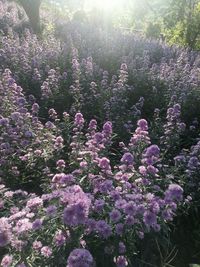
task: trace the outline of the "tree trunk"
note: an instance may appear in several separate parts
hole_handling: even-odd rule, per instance
[[[40,7],[42,0],[19,0],[19,2],[24,9],[28,17],[32,28],[35,34],[36,32],[36,34],[40,33],[41,29],[40,24],[40,15],[39,13]]]

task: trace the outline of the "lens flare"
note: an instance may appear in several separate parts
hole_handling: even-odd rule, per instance
[[[122,6],[125,1],[123,0],[87,0],[85,5],[85,9],[94,9],[92,8],[99,9],[105,11],[111,11],[116,10],[122,7]]]

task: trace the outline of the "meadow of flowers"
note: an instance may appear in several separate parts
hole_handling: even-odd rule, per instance
[[[106,29],[90,23],[73,20],[56,24],[54,30],[38,37],[20,23],[23,16],[16,6],[4,0],[0,2],[0,250],[0,265],[4,267],[12,266],[25,267],[47,266],[90,267],[112,266],[123,267],[162,266],[186,266],[193,261],[200,262],[198,246],[200,239],[199,217],[200,133],[199,123],[200,115],[200,54],[196,52],[140,37],[112,29]],[[185,246],[188,258],[179,260],[183,251],[181,235],[186,238],[189,224],[195,227],[189,234],[191,238]]]

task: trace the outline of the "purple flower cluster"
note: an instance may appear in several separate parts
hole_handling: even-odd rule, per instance
[[[67,261],[67,267],[92,267],[94,262],[93,259],[93,258],[89,251],[85,249],[74,249],[70,254]]]
[[[69,191],[65,191],[61,197],[61,201],[67,205],[64,211],[63,219],[65,224],[71,226],[76,226],[80,224],[84,224],[88,218],[91,201],[78,185],[75,186],[70,188]]]
[[[10,186],[14,186],[12,178],[14,178],[17,182],[21,175],[25,172],[25,163],[30,166],[30,169],[33,175],[35,165],[41,164],[41,176],[44,162],[51,158],[55,152],[58,153],[63,146],[63,138],[58,136],[58,129],[56,127],[48,127],[40,121],[38,116],[39,106],[36,102],[31,105],[28,103],[21,87],[17,85],[15,81],[12,77],[12,73],[7,68],[1,76],[0,96],[1,100],[0,107],[0,150],[1,156],[0,165],[3,172],[1,176],[5,183]]]
[[[175,171],[180,175],[181,174],[183,178],[182,179],[185,186],[184,190],[190,195],[191,193],[193,197],[193,198],[197,200],[199,199],[198,194],[196,191],[196,186],[199,186],[199,182],[200,158],[200,142],[197,138],[197,142],[196,144],[191,146],[189,150],[185,150],[183,149],[180,154],[174,157],[175,169],[176,167]]]
[[[190,96],[194,98],[197,105],[200,100],[196,93],[200,87],[199,72],[199,54],[135,36],[131,34],[124,34],[113,30],[108,39],[108,32],[93,25],[68,22],[60,40],[50,33],[47,38],[39,38],[28,30],[23,31],[20,35],[15,32],[15,25],[20,21],[16,6],[4,0],[0,2],[0,23],[4,21],[3,32],[10,33],[0,35],[0,195],[0,245],[6,253],[1,260],[1,266],[46,266],[55,265],[71,267],[94,267],[107,256],[118,267],[132,266],[132,255],[137,251],[130,252],[146,234],[167,230],[168,224],[178,213],[178,208],[191,200],[190,196],[185,199],[184,194],[190,194],[189,188],[199,187],[200,151],[199,138],[195,145],[193,140],[198,136],[198,121],[195,117],[189,129],[183,121]],[[188,132],[193,134],[188,139],[187,149],[182,149],[185,144],[183,135]],[[29,194],[21,189],[28,188]],[[166,118],[161,117],[166,110]]]
[[[163,126],[164,128],[164,135],[160,137],[161,143],[162,143],[167,147],[169,148],[176,144],[179,140],[179,138],[180,134],[184,132],[186,127],[185,123],[181,122],[181,108],[180,104],[174,103],[171,108],[170,106],[167,111],[167,115],[166,117],[167,121],[165,125]],[[175,98],[176,100],[176,95],[171,98],[171,102],[174,102]]]
[[[0,247],[3,247],[10,243],[11,239],[11,226],[8,220],[8,219],[3,217],[3,218],[0,219]]]
[[[138,126],[130,141],[129,147],[133,147],[139,143],[144,143],[149,144],[150,142],[150,140],[148,130],[148,124],[146,120],[142,119],[137,122],[137,126]]]
[[[5,247],[11,247],[13,251],[12,261],[16,262],[23,249],[31,245],[33,249],[31,253],[36,253],[41,261],[54,256],[66,243],[72,246],[67,262],[67,266],[94,266],[93,256],[85,248],[90,246],[86,239],[94,237],[103,241],[120,239],[119,245],[112,244],[112,249],[105,248],[113,258],[116,266],[128,266],[128,260],[126,253],[126,242],[124,238],[130,230],[136,238],[141,238],[149,231],[160,231],[164,225],[174,217],[179,203],[183,202],[183,189],[177,184],[170,183],[161,187],[152,176],[156,176],[159,171],[154,165],[160,160],[160,148],[156,145],[150,145],[150,139],[148,135],[148,123],[144,120],[138,121],[138,127],[133,136],[142,135],[146,138],[139,138],[139,143],[135,143],[133,147],[121,147],[126,151],[119,162],[112,166],[109,157],[104,157],[112,144],[112,126],[110,122],[105,123],[101,131],[97,131],[98,127],[95,120],[90,121],[87,133],[83,136],[84,117],[79,113],[75,115],[72,141],[71,162],[67,162],[72,172],[64,173],[66,161],[62,159],[57,160],[55,165],[58,172],[52,178],[50,192],[41,196],[34,194],[26,194],[19,192],[23,200],[20,207],[12,206],[6,217],[1,218],[0,233],[0,246]],[[7,202],[7,200],[15,202],[14,196],[18,193],[10,191],[3,187],[0,192]],[[75,240],[79,241],[84,248],[77,248]],[[146,175],[142,171],[142,167],[146,170]],[[47,237],[50,231],[51,238]],[[129,239],[133,238],[131,233]],[[87,242],[82,242],[83,238]]]

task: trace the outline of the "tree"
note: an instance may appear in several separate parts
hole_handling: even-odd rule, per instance
[[[22,6],[26,13],[29,19],[31,26],[33,30],[36,34],[40,33],[41,29],[40,20],[40,7],[42,0],[16,0],[16,2],[20,4]]]
[[[188,46],[193,49],[198,48],[199,44],[198,45],[200,34],[200,4],[199,0],[171,0],[170,4],[168,7],[164,20],[167,38],[173,42],[177,42],[182,44]]]

